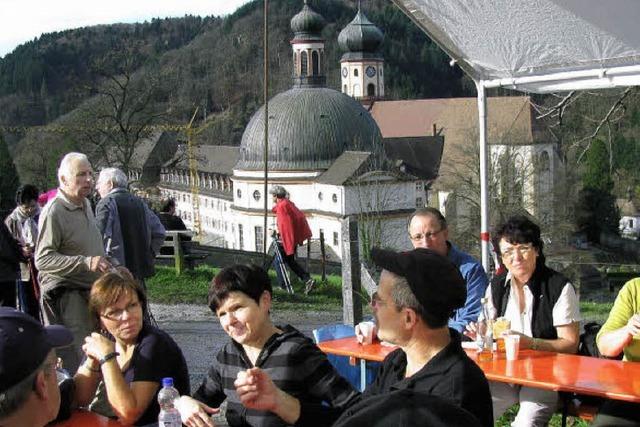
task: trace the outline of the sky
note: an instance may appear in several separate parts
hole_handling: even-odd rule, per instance
[[[156,17],[180,17],[186,14],[205,16],[210,15],[220,16],[231,13],[248,0],[96,0],[0,0],[0,57],[4,57],[20,44],[30,41],[44,33],[100,24],[143,22]]]

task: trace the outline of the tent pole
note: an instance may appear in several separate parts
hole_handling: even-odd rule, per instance
[[[476,81],[479,118],[479,150],[480,172],[480,203],[481,225],[480,236],[481,244],[482,264],[484,269],[488,274],[490,267],[489,262],[490,258],[489,247],[489,210],[488,187],[488,159],[487,152],[488,148],[487,139],[487,123],[485,86],[483,81]]]

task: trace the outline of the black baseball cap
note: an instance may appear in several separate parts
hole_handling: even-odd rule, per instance
[[[452,311],[464,305],[467,297],[466,283],[456,266],[447,258],[429,249],[420,248],[404,252],[398,252],[376,248],[372,248],[371,256],[375,264],[383,269],[405,278],[418,301],[428,313],[443,314],[449,317]]]
[[[0,307],[0,393],[4,392],[30,375],[44,362],[51,349],[69,345],[73,342],[72,333],[65,327],[61,325],[44,326],[29,315],[8,307]]]

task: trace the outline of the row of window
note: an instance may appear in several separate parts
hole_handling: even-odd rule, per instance
[[[322,66],[324,59],[324,52],[316,50],[307,51],[307,50],[293,51],[293,60],[294,68],[299,76],[305,76],[309,75],[313,76],[317,76],[321,74]],[[311,60],[309,64],[309,56]]]
[[[195,185],[204,189],[214,189],[220,191],[232,191],[232,182],[230,178],[224,175],[208,173],[197,173],[195,176]],[[161,175],[161,181],[163,182],[187,185],[191,185],[191,177],[189,171],[163,171]]]

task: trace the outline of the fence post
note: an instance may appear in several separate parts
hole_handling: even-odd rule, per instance
[[[320,251],[321,255],[320,259],[321,267],[321,278],[322,282],[326,282],[326,252],[325,247],[324,232],[320,230]]]
[[[343,323],[354,325],[362,321],[361,281],[360,261],[359,252],[358,226],[357,221],[354,217],[348,217],[341,220],[341,229],[343,238],[342,253],[342,286],[343,308]]]
[[[173,241],[174,253],[175,263],[176,275],[181,275],[184,270],[184,262],[185,264],[183,249],[182,251],[181,237],[180,233],[175,233]]]

